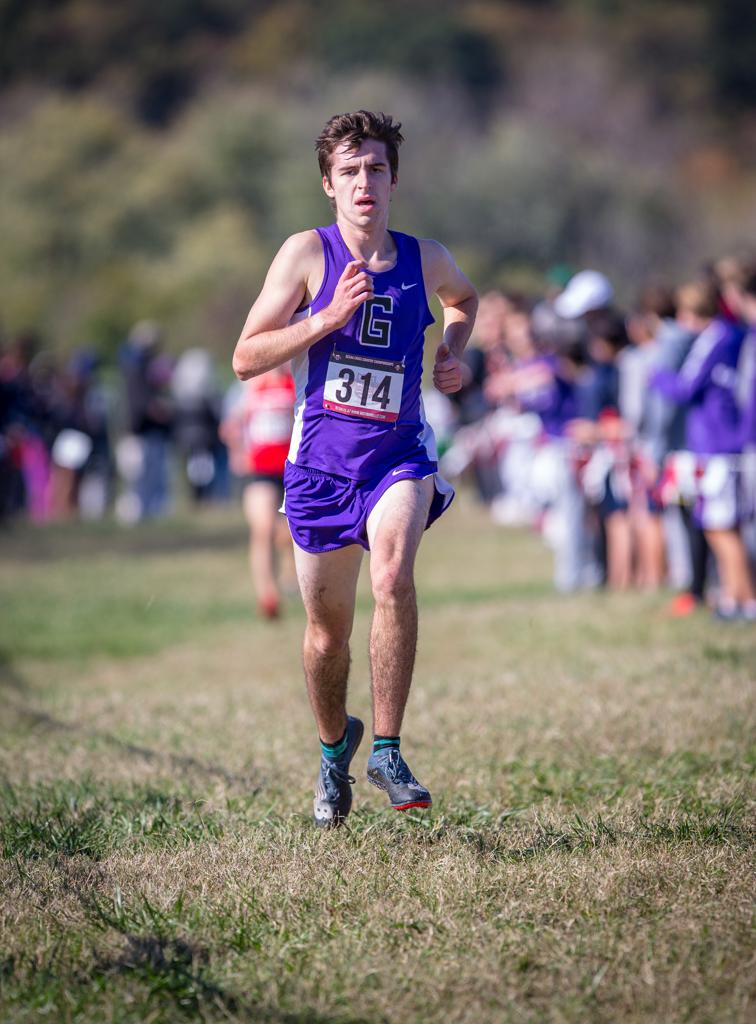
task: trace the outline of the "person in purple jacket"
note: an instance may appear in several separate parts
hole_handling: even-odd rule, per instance
[[[740,303],[747,328],[747,333],[738,369],[742,377],[742,388],[744,403],[741,437],[743,448],[750,453],[756,452],[756,265],[744,270],[740,294]]]
[[[694,282],[679,288],[677,322],[697,335],[681,370],[658,369],[650,379],[651,386],[673,401],[687,406],[686,448],[697,457],[699,481],[695,517],[714,553],[720,578],[720,592],[717,613],[724,618],[750,616],[756,600],[745,548],[739,532],[741,508],[737,459],[742,449],[742,420],[735,393],[738,363],[744,332],[739,324],[720,315],[716,288],[705,282]]]
[[[446,509],[454,493],[439,476],[434,438],[424,414],[421,393],[424,330],[433,322],[427,299],[436,294],[443,308],[444,332],[435,356],[433,383],[443,394],[458,391],[462,382],[461,356],[475,320],[477,292],[442,245],[388,229],[391,194],[396,189],[401,126],[389,116],[363,111],[331,117],[316,142],[323,187],[335,213],[335,223],[291,236],[277,253],[236,345],[232,367],[243,380],[290,360],[296,384],[295,425],[284,480],[284,506],[295,545],[297,573],[307,616],[304,644],[304,675],[321,742],[321,762],[314,803],[315,824],[326,827],[342,823],[352,805],[350,762],[363,736],[363,723],[345,712],[356,586],[363,550],[371,552],[370,571],[375,610],[369,639],[374,738],[367,779],[386,792],[395,810],[431,805],[430,792],[416,780],[400,753],[400,732],[414,666],[417,632],[414,562],[423,531]]]
[[[744,540],[750,556],[752,566],[756,564],[756,264],[744,268],[739,287],[740,310],[748,328],[738,369],[741,380],[743,405],[742,440],[743,446],[743,473],[747,522],[744,531]]]

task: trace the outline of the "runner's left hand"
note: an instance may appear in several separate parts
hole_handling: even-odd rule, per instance
[[[452,354],[447,344],[443,343],[437,348],[433,373],[434,386],[445,395],[459,391],[462,385],[462,364],[458,357]]]

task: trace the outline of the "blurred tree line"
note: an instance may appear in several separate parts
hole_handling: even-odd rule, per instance
[[[58,346],[92,344],[111,353],[133,321],[148,315],[164,322],[174,348],[200,343],[228,352],[273,252],[288,232],[329,220],[311,145],[327,115],[360,106],[387,110],[403,121],[406,137],[394,221],[404,229],[442,238],[482,287],[496,283],[537,287],[546,268],[557,260],[604,268],[629,295],[650,271],[673,278],[753,235],[756,223],[756,177],[747,157],[756,137],[756,16],[746,0],[634,0],[532,0],[525,2],[409,0],[362,6],[341,0],[135,0],[119,5],[100,0],[0,0],[0,322],[6,332],[36,326]]]

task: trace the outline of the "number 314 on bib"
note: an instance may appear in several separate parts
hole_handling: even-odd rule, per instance
[[[323,407],[327,410],[345,415],[383,422],[395,422],[399,417],[404,379],[404,367],[402,363],[348,354],[334,351],[329,362],[323,397]]]

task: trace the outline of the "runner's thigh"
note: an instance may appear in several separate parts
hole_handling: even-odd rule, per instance
[[[354,612],[356,588],[363,552],[359,545],[352,545],[332,551],[314,554],[306,551],[294,544],[294,554],[297,577],[309,622],[325,625],[336,622],[351,622]]]
[[[368,517],[367,530],[372,560],[413,561],[427,523],[428,516],[434,493],[433,476],[422,479],[401,480],[392,485],[381,497]]]

